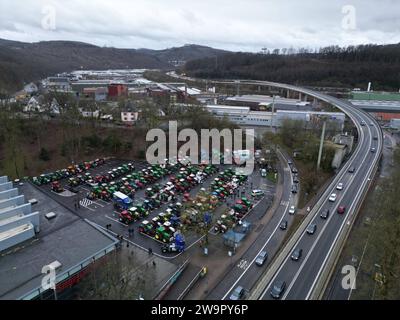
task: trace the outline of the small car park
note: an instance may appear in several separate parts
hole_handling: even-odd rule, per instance
[[[353,166],[349,168],[348,172],[350,173],[354,173],[356,169],[355,168],[354,166]]]
[[[317,225],[315,224],[310,224],[307,229],[307,231],[306,229],[307,234],[312,235],[314,235],[317,229]]]
[[[340,206],[337,210],[338,214],[344,214],[346,210],[347,209],[343,206]]]
[[[245,294],[245,289],[241,286],[237,286],[231,295],[229,299],[234,301],[236,300],[240,300],[244,298]]]
[[[299,261],[301,259],[303,252],[303,250],[301,249],[297,249],[292,253],[291,258],[294,261]]]
[[[283,221],[280,225],[280,229],[283,231],[287,230],[288,226],[288,221],[284,220],[286,221]]]
[[[257,266],[261,266],[260,267],[264,265],[264,264],[267,260],[268,259],[268,255],[266,251],[262,251],[258,256],[255,262]]]
[[[337,199],[337,195],[336,194],[332,194],[329,198],[330,203],[331,202],[335,202]]]
[[[280,299],[284,292],[286,288],[286,283],[283,281],[278,281],[276,282],[275,282],[272,288],[271,292],[271,296],[275,299]]]
[[[320,216],[320,217],[325,220],[329,218],[330,210],[328,209],[324,209]]]
[[[251,196],[255,198],[262,198],[260,197],[264,196],[265,192],[262,190],[253,190]]]

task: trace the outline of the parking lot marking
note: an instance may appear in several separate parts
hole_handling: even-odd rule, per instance
[[[92,204],[95,204],[103,208],[104,208],[104,206],[97,202],[93,201]]]
[[[99,201],[105,204],[105,205],[109,205],[110,203],[105,201],[101,199],[96,199]]]
[[[125,227],[129,227],[128,226],[115,219],[110,217],[107,215],[105,215],[106,218],[115,222]]]
[[[241,260],[237,266],[237,267],[241,269],[245,269],[247,268],[249,263],[248,262],[247,260]]]

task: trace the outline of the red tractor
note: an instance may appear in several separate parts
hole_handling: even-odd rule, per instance
[[[51,188],[53,192],[60,193],[64,191],[64,190],[61,185],[59,181],[55,181],[51,183]]]

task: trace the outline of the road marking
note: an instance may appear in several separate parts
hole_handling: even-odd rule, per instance
[[[306,299],[308,300],[314,288],[316,283],[319,278],[328,259],[328,258],[333,250],[339,236],[343,230],[345,223],[346,220],[344,220],[327,254],[323,262],[308,293]],[[346,218],[353,214],[352,211],[356,204],[354,200],[350,207]],[[361,194],[362,189],[360,188],[355,198],[356,200],[358,196],[360,199],[362,192]],[[367,177],[368,176],[372,173],[374,167],[370,167]],[[368,125],[368,130],[370,134],[371,138],[372,136],[372,132],[369,126]],[[374,157],[375,158],[379,157],[378,156],[378,152]],[[368,179],[368,181],[362,181],[368,183],[371,179]],[[370,146],[374,144],[372,140]],[[363,161],[364,162],[367,157],[365,157]],[[377,129],[376,126],[375,129]]]
[[[258,253],[244,271],[235,282],[232,286],[227,292],[221,300],[225,300],[231,291],[236,287],[239,282],[248,271],[255,262],[256,261],[258,256],[263,252],[279,228],[284,219],[287,214],[289,208],[290,202],[287,202],[286,208],[280,220],[271,234],[267,240],[264,244],[264,245]],[[286,159],[281,152],[282,151],[279,151],[282,157],[286,160]],[[292,179],[292,174],[290,170],[290,179]]]
[[[247,260],[241,260],[237,266],[238,268],[242,269],[246,269],[248,267],[249,263]]]
[[[331,217],[328,221],[324,226],[318,237],[314,242],[311,248],[299,269],[295,275],[282,299],[286,299],[292,288],[294,284],[297,280],[301,272],[308,260],[311,254],[315,248],[323,234],[333,217],[331,214]],[[313,283],[307,295],[306,300],[308,299],[317,281],[328,258],[331,253],[339,235],[341,232],[350,214],[351,210],[354,206],[355,202],[353,201],[344,219],[342,224],[336,237],[329,250]],[[357,175],[360,171],[363,165],[360,165],[356,174],[351,175],[351,181],[348,185],[343,195],[347,192],[354,180]],[[290,258],[286,257],[286,258],[270,283],[274,281],[281,270],[288,260]],[[298,245],[303,238],[305,234],[303,233],[299,238],[294,247],[298,246]],[[369,155],[367,152],[360,164],[366,163],[365,162]],[[355,198],[357,198],[362,190],[360,188]],[[339,202],[333,211],[335,213],[339,205]],[[371,130],[368,126],[368,130],[371,137],[372,135]],[[268,291],[269,285],[264,292],[263,297],[266,293]],[[372,166],[369,171],[370,171],[374,168]],[[362,130],[363,136],[365,132]],[[370,146],[373,144],[370,142]],[[315,216],[313,219],[317,218]]]
[[[79,204],[83,207],[93,212],[95,212],[95,210],[91,209],[93,208],[88,207],[94,203],[90,200],[86,198],[85,198],[81,200],[80,200]]]
[[[125,227],[129,227],[128,226],[120,222],[120,221],[110,217],[107,215],[105,215],[106,218],[115,222]]]

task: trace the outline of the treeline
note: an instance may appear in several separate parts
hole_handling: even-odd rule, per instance
[[[369,81],[373,82],[374,90],[398,90],[400,81],[400,43],[391,45],[364,45],[343,47],[333,46],[322,48],[318,50],[311,50],[306,48],[294,49],[277,49],[260,54],[244,53],[230,53],[214,58],[206,58],[187,62],[183,69],[189,76],[212,79],[232,78],[265,80],[303,85],[356,88],[354,87],[366,88]]]

